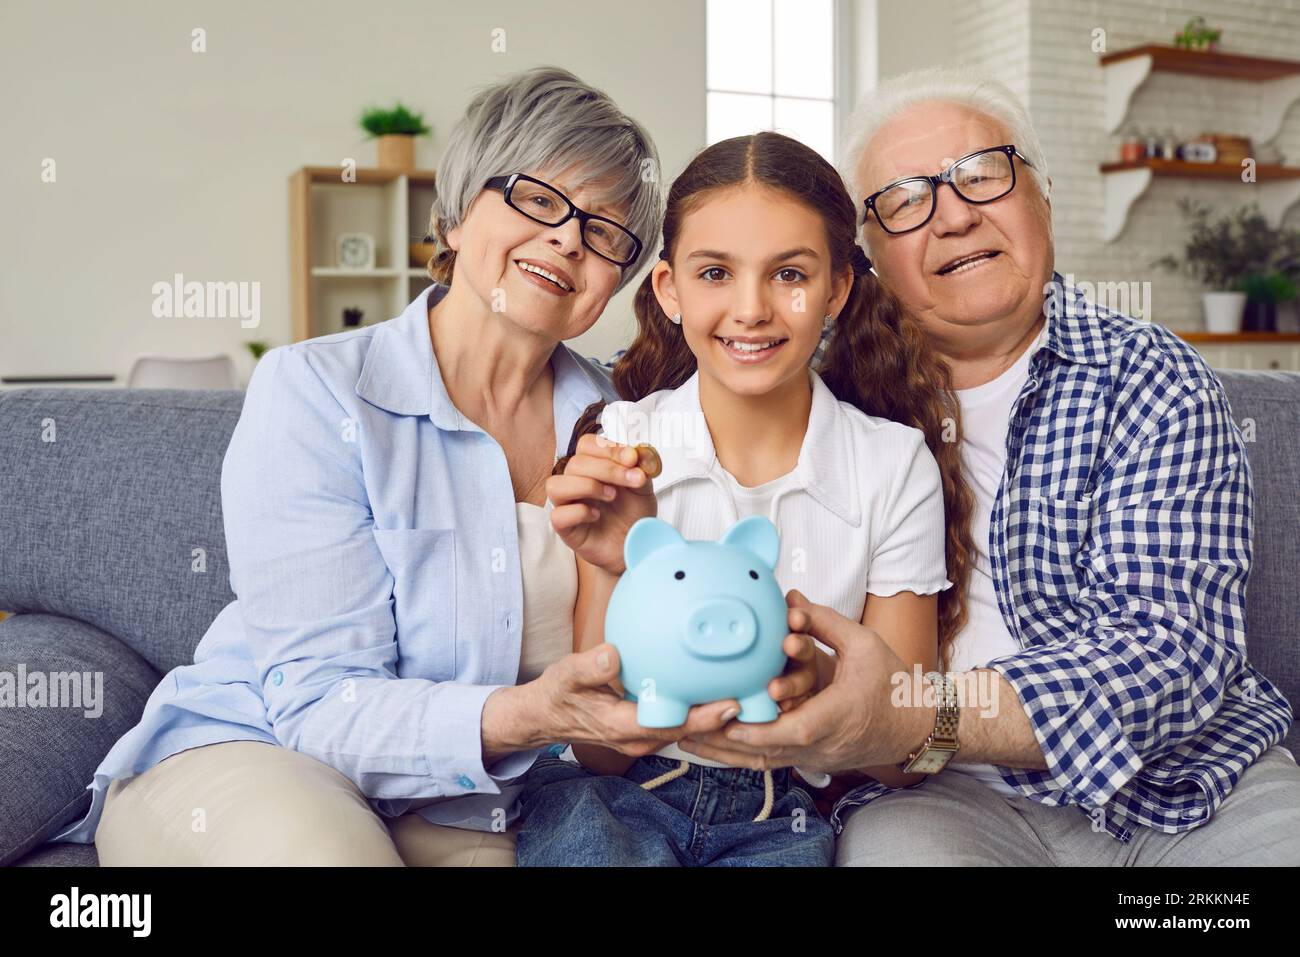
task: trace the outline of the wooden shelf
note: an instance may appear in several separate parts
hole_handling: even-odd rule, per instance
[[[1194,347],[1213,369],[1255,370],[1300,372],[1300,333],[1253,332],[1218,333],[1170,329],[1174,334]]]
[[[290,175],[290,234],[292,329],[293,342],[342,330],[341,312],[348,307],[362,309],[365,325],[395,317],[429,281],[427,269],[410,266],[409,245],[425,232],[436,172],[429,170],[399,170],[356,167],[354,180],[344,181],[341,166],[307,166]],[[335,236],[349,231],[374,235],[376,247],[376,269],[347,269],[334,266]]]
[[[1257,144],[1267,143],[1275,137],[1291,104],[1300,97],[1300,61],[1251,56],[1245,54],[1188,50],[1164,44],[1146,44],[1100,56],[1106,87],[1105,131],[1113,134],[1121,125],[1133,95],[1150,74],[1155,71],[1255,82],[1260,85],[1258,122],[1250,137]]]
[[[358,167],[355,171],[355,184],[383,184],[395,182],[404,175],[411,184],[434,186],[436,172],[429,170],[404,170]],[[354,184],[343,179],[344,168],[340,167],[324,167],[314,166],[301,169],[298,175],[304,175],[310,183],[347,186]]]
[[[1136,161],[1101,164],[1100,170],[1103,175],[1104,213],[1102,235],[1103,241],[1110,242],[1121,234],[1133,203],[1146,191],[1154,176],[1241,183],[1243,168],[1237,165],[1148,158]],[[1255,168],[1256,183],[1248,184],[1253,189],[1261,211],[1272,226],[1278,227],[1289,208],[1300,200],[1300,168],[1271,164],[1257,164]]]
[[[1260,82],[1300,74],[1300,61],[1287,60],[1215,51],[1197,51],[1164,44],[1147,44],[1100,56],[1102,66],[1140,57],[1151,57],[1151,70]]]
[[[386,268],[360,269],[350,269],[335,267],[313,267],[310,274],[313,278],[336,279],[367,279],[371,278],[382,279],[404,276],[412,278],[428,278],[427,269],[412,267],[406,269]]]
[[[1107,163],[1100,166],[1101,173],[1111,173],[1123,170],[1148,169],[1155,175],[1193,178],[1240,181],[1243,168],[1236,164],[1204,163],[1176,160],[1148,158],[1136,161]],[[1256,180],[1300,179],[1300,168],[1273,164],[1257,164],[1255,170]]]
[[[312,267],[311,272],[312,278],[349,279],[370,279],[391,278],[401,275],[403,271],[393,268],[373,268],[369,269],[332,267]]]
[[[1279,344],[1292,343],[1300,343],[1300,333],[1254,332],[1222,333],[1214,333],[1199,331],[1190,331],[1170,330],[1185,341],[1191,343],[1216,344],[1251,343]]]

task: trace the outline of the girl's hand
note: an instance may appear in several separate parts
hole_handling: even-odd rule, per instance
[[[621,445],[594,434],[580,436],[575,452],[566,465],[564,475],[549,477],[546,486],[547,495],[554,506],[551,517],[552,525],[563,541],[583,560],[614,575],[621,575],[625,569],[623,549],[627,533],[635,522],[644,517],[654,517],[658,511],[651,478],[639,463],[654,467],[636,447]]]
[[[822,690],[829,681],[829,675],[833,674],[835,660],[819,649],[810,636],[792,632],[784,638],[783,649],[788,659],[783,673],[770,681],[767,689],[769,694],[778,705],[781,712],[792,710]]]

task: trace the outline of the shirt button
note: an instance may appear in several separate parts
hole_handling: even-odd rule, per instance
[[[280,670],[276,670],[272,675],[273,685],[280,686],[283,682],[283,675]]]
[[[475,786],[473,780],[463,773],[458,776],[457,782],[461,787],[467,790],[473,790]]]

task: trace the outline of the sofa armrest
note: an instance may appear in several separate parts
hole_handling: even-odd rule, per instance
[[[136,724],[161,676],[142,658],[107,632],[70,618],[43,614],[18,614],[0,622],[0,756],[0,848],[0,867],[18,860],[88,810],[91,794],[87,788],[97,767],[119,737]]]

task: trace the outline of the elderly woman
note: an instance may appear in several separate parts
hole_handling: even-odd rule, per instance
[[[117,742],[95,773],[90,814],[53,840],[95,841],[104,865],[513,863],[514,784],[549,742],[594,742],[641,755],[685,733],[719,728],[730,701],[697,707],[684,728],[645,732],[635,724],[635,707],[608,688],[619,667],[608,646],[572,655],[575,560],[551,529],[543,484],[585,406],[614,395],[605,375],[561,343],[588,330],[651,251],[661,212],[655,149],[645,131],[606,97],[563,70],[538,68],[477,95],[446,145],[431,220],[444,249],[434,264],[438,281],[389,322],[271,350],[259,363],[224,462],[221,495],[235,601],[220,613],[195,651],[195,663],[171,671],[152,694],[139,724]]]
[[[840,652],[832,684],[771,724],[708,733],[678,746],[705,757],[756,768],[786,764],[831,769],[893,763],[932,777],[898,790],[876,780],[836,783],[837,856],[839,864],[1300,864],[1300,770],[1280,742],[1293,718],[1289,702],[1247,659],[1244,603],[1250,563],[1251,482],[1245,447],[1219,382],[1195,350],[1165,329],[1091,304],[1055,270],[1047,164],[1025,109],[1002,83],[969,70],[935,68],[895,78],[867,99],[854,120],[844,173],[863,216],[863,235],[878,273],[948,365],[961,407],[962,458],[976,498],[974,537],[979,546],[969,597],[970,619],[955,639],[952,672],[915,684],[878,634],[827,609],[802,603],[792,619]]]

